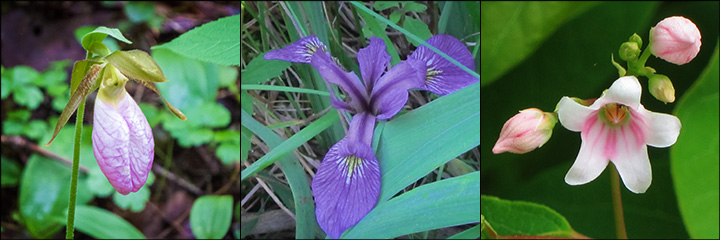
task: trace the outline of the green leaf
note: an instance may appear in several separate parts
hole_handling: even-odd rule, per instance
[[[36,109],[43,100],[44,98],[43,94],[37,87],[31,86],[24,86],[26,87],[16,88],[14,93],[13,98],[19,105],[26,106],[32,110]]]
[[[98,239],[145,239],[146,237],[136,228],[130,223],[115,214],[104,209],[92,206],[79,205],[76,207],[75,224],[76,231],[77,230]]]
[[[119,207],[124,210],[129,210],[136,213],[142,211],[145,207],[149,199],[150,195],[150,191],[148,188],[148,183],[147,183],[136,192],[126,195],[123,195],[119,193],[115,192],[113,195],[113,202]]]
[[[125,4],[124,11],[130,21],[134,23],[137,23],[149,20],[150,18],[154,16],[155,12],[155,7],[154,3],[150,2],[138,1],[130,1]]]
[[[248,157],[248,154],[251,148],[251,143],[250,139],[251,139],[253,135],[251,131],[246,128],[245,126],[241,126],[241,161],[246,161]]]
[[[1,172],[0,177],[0,184],[2,187],[11,186],[16,186],[20,178],[21,174],[21,169],[19,164],[15,161],[11,159],[8,159],[3,156],[0,158],[1,162],[1,166],[0,168]]]
[[[108,35],[116,39],[124,42],[128,44],[132,44],[132,42],[125,38],[119,30],[115,28],[99,27],[91,32],[84,35],[82,39],[82,44],[83,48],[89,51],[93,43],[101,43]]]
[[[496,197],[483,195],[481,198],[481,211],[486,220],[499,235],[526,235],[541,236],[564,237],[578,237],[565,218],[554,210],[543,205],[529,202],[503,200]]]
[[[12,68],[12,77],[13,85],[17,87],[15,88],[17,89],[22,86],[23,87],[28,84],[34,82],[37,78],[41,76],[39,72],[32,68],[28,66],[21,65],[16,67]]]
[[[480,125],[480,84],[476,83],[452,94],[444,96],[406,114],[389,121],[385,125],[376,154],[379,160],[382,178],[381,193],[378,201],[382,203],[410,184],[459,155],[479,145]],[[417,131],[420,127],[424,131]]]
[[[284,70],[288,68],[291,64],[291,62],[284,61],[278,60],[268,60],[264,59],[264,55],[268,52],[265,52],[256,57],[248,64],[246,68],[242,70],[241,77],[241,84],[258,84],[266,82],[273,78],[281,75]]]
[[[70,167],[49,159],[32,155],[29,159],[21,178],[19,193],[19,208],[20,214],[23,218],[26,226],[32,236],[36,238],[47,238],[53,235],[60,230],[63,224],[55,220],[64,218],[64,212],[67,208],[69,187]]]
[[[432,37],[432,33],[430,31],[428,27],[423,21],[408,17],[404,19],[403,27],[423,40],[427,40]],[[422,43],[415,40],[406,36],[406,39],[410,42],[416,47],[422,44]]]
[[[221,196],[203,196],[197,199],[193,205],[190,215],[190,226],[193,233],[198,239],[221,239],[226,235],[230,227],[233,205],[232,196],[228,195]]]
[[[449,237],[446,239],[475,239],[480,238],[482,224],[480,224],[468,229],[464,231]],[[481,218],[485,219],[482,217],[481,217]]]
[[[394,65],[399,64],[400,60],[399,54],[390,40],[386,33],[386,29],[387,25],[381,23],[372,15],[365,11],[371,11],[363,6],[357,8],[361,10],[358,12],[365,22],[368,29],[372,34],[365,34],[365,37],[369,39],[372,35],[383,39],[388,53],[391,57],[391,64]]]
[[[464,176],[447,179],[418,187],[386,202],[379,204],[371,211],[356,225],[342,236],[342,238],[358,239],[381,238],[392,238],[417,232],[476,222],[480,222],[480,183],[479,179],[480,173],[476,172]]]
[[[236,161],[240,161],[240,155],[237,154],[240,149],[240,144],[238,143],[222,143],[216,150],[216,154],[224,164],[230,164]]]
[[[392,7],[397,7],[399,6],[399,2],[397,1],[375,1],[373,5],[373,8],[378,11],[382,11],[388,9]]]
[[[423,4],[412,2],[405,2],[403,6],[403,10],[407,12],[416,12],[420,13],[425,11],[427,8],[427,6]]]
[[[187,112],[192,108],[197,107],[204,102],[216,102],[216,98],[219,82],[219,69],[223,67],[215,64],[201,62],[180,55],[164,48],[153,50],[152,55],[155,60],[162,70],[165,76],[169,81],[156,86],[165,97],[170,102],[183,112]],[[191,120],[194,114],[187,113]]]
[[[38,140],[45,136],[48,132],[48,127],[45,121],[37,120],[33,120],[25,125],[22,133],[32,139]]]
[[[170,42],[152,48],[153,50],[163,48],[167,49],[184,56],[190,58],[218,64],[240,66],[240,15],[235,15],[227,17],[205,24],[179,36]]]
[[[483,2],[481,8],[481,60],[481,81],[483,85],[489,84],[510,70],[531,54],[554,32],[564,23],[597,3],[587,2]]]
[[[720,180],[718,159],[720,155],[718,131],[720,101],[719,84],[719,77],[718,43],[705,70],[678,102],[675,113],[682,123],[682,129],[675,145],[671,147],[671,172],[681,214],[690,237],[695,238],[718,238],[719,234],[718,230],[720,211],[718,205],[720,201],[719,184]]]

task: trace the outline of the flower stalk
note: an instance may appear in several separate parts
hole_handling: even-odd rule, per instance
[[[622,205],[620,185],[619,175],[616,169],[614,164],[610,167],[611,175],[611,191],[615,224],[616,233],[618,239],[627,239],[626,227],[625,226],[623,209]]]

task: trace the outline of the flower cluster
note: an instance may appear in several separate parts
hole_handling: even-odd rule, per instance
[[[597,99],[583,100],[566,96],[560,100],[554,113],[547,113],[535,108],[523,110],[506,122],[501,131],[500,136],[492,151],[496,154],[504,152],[526,153],[543,145],[551,136],[553,128],[558,119],[566,129],[576,132],[581,132],[582,143],[577,158],[565,177],[566,184],[579,185],[587,183],[598,177],[610,162],[614,164],[626,187],[634,193],[644,193],[650,186],[652,179],[652,172],[646,146],[662,148],[671,146],[677,141],[681,127],[680,119],[672,115],[647,111],[640,102],[642,88],[637,76],[647,77],[651,95],[664,103],[675,102],[675,93],[670,79],[665,75],[657,74],[655,69],[644,65],[651,53],[669,62],[681,65],[689,62],[698,55],[701,44],[700,32],[693,22],[683,17],[673,16],[663,20],[650,30],[650,41],[645,52],[641,54],[642,40],[639,35],[634,34],[619,47],[619,58],[628,62],[627,70],[616,62],[612,61],[621,76]]]
[[[316,204],[316,217],[321,228],[332,238],[339,238],[344,231],[358,222],[374,207],[379,197],[381,181],[379,165],[371,147],[374,126],[376,120],[388,120],[399,112],[408,100],[408,89],[424,89],[440,95],[452,93],[479,80],[469,74],[425,46],[418,47],[407,59],[389,69],[390,57],[387,53],[382,38],[372,37],[368,46],[360,50],[357,55],[362,80],[354,73],[343,70],[326,51],[321,41],[315,36],[309,36],[301,39],[281,49],[266,53],[264,58],[311,64],[322,76],[331,92],[331,101],[335,108],[354,114],[346,136],[329,149],[317,171],[312,183],[312,190]],[[431,38],[426,42],[474,71],[473,56],[460,41],[449,35],[438,35]],[[330,83],[337,85],[345,94],[347,101],[337,98]]]

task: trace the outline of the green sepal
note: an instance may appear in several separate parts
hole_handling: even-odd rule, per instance
[[[625,76],[625,75],[627,72],[619,63],[615,62],[614,57],[614,55],[611,55],[611,60],[613,65],[618,69],[618,74],[619,72],[620,77]]]
[[[187,120],[187,118],[183,113],[168,102],[156,88],[154,83],[152,82],[145,81],[139,80],[135,80],[140,83],[157,93],[165,103],[166,105],[171,111],[175,115],[182,120]]]
[[[98,77],[102,75],[106,64],[94,64],[90,66],[86,64],[92,64],[92,61],[85,60],[76,62],[76,63],[73,69],[72,79],[71,83],[79,82],[78,84],[72,88],[70,100],[64,109],[57,122],[52,138],[45,146],[49,146],[70,117],[79,106],[83,99],[91,92],[98,88],[100,81],[97,81]],[[83,76],[81,81],[75,81],[81,76]],[[80,75],[83,71],[87,72],[83,75]],[[86,70],[88,66],[90,70]]]
[[[132,44],[132,42],[125,38],[119,30],[115,28],[99,27],[94,30],[84,35],[81,42],[84,49],[91,52],[91,45],[94,43],[100,43],[109,35],[115,38],[128,44]]]
[[[132,50],[128,51],[116,51],[106,57],[107,60],[115,67],[128,77],[138,81],[161,82],[169,81],[165,77],[162,71],[152,57],[145,52],[140,50]]]

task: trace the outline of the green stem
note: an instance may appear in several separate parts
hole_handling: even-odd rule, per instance
[[[73,160],[73,165],[71,179],[71,186],[69,199],[68,214],[67,222],[66,239],[74,239],[74,222],[75,212],[77,193],[77,186],[79,167],[79,160],[80,144],[84,114],[85,102],[85,98],[81,102],[77,112],[76,126],[74,147]]]
[[[627,235],[624,220],[622,204],[621,195],[619,175],[614,165],[611,168],[611,180],[612,198],[614,214],[615,222],[616,233],[618,239],[627,239]]]

